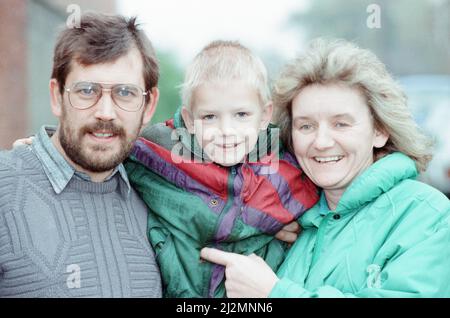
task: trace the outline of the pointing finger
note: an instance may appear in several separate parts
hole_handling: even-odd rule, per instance
[[[201,258],[202,258],[213,263],[214,263],[225,266],[229,265],[232,261],[234,259],[235,259],[236,254],[222,251],[214,248],[203,248],[200,253]]]

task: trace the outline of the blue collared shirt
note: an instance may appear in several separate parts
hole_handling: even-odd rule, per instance
[[[85,173],[75,170],[65,159],[53,144],[49,136],[55,131],[55,127],[49,126],[42,126],[32,143],[31,147],[41,163],[45,173],[51,184],[55,192],[59,194],[63,191],[72,178],[79,178],[87,181],[91,181],[91,178]],[[125,198],[128,198],[131,188],[127,174],[123,164],[120,164],[114,169],[112,173],[105,181],[109,180],[118,172],[126,186]]]

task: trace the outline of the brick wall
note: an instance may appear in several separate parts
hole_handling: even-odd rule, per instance
[[[48,98],[48,82],[50,74],[53,45],[60,26],[64,24],[65,19],[70,13],[66,12],[67,5],[73,3],[78,4],[83,12],[90,10],[106,13],[116,13],[115,1],[109,0],[0,0],[0,149],[10,148],[13,141],[33,133],[43,124],[54,124],[55,119],[51,114]]]
[[[27,106],[26,82],[27,56],[26,34],[27,0],[1,0],[0,3],[0,149],[10,148],[12,141],[25,135],[27,124],[27,116],[26,112]]]

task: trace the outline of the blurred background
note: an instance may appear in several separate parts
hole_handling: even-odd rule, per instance
[[[42,124],[55,124],[49,105],[48,83],[52,64],[53,47],[59,30],[65,26],[75,3],[82,12],[91,11],[122,14],[127,16],[136,15],[152,41],[157,52],[161,68],[160,88],[161,97],[153,122],[160,122],[169,118],[181,103],[178,86],[182,83],[184,69],[191,59],[209,42],[216,39],[239,40],[262,58],[268,68],[271,79],[275,78],[282,65],[306,47],[309,40],[318,36],[339,37],[354,41],[360,46],[374,51],[404,88],[409,98],[409,104],[417,121],[436,141],[435,157],[423,179],[449,195],[450,188],[450,0],[268,0],[115,0],[0,0],[0,87],[3,94],[0,98],[0,149],[10,148],[14,140],[35,133]]]

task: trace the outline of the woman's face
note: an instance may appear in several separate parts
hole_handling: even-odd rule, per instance
[[[353,180],[357,176],[373,163],[373,147],[379,148],[384,146],[388,138],[387,134],[380,132],[374,128],[373,121],[369,108],[363,95],[358,89],[338,84],[331,84],[327,85],[311,85],[304,88],[294,99],[292,103],[292,135],[294,151],[298,161],[304,171],[316,185],[326,190],[340,190],[344,191]]]

